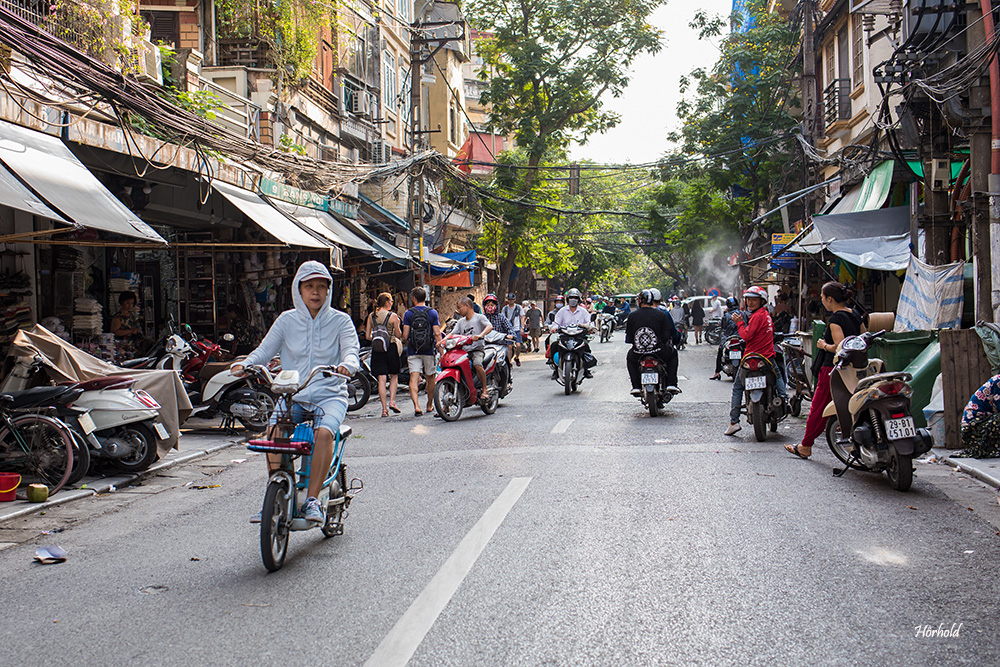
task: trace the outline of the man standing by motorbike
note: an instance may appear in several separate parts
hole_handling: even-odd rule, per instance
[[[553,325],[557,329],[570,326],[575,324],[589,330],[593,329],[589,313],[582,305],[582,295],[578,289],[573,288],[566,292],[566,306],[562,307],[556,314]],[[558,378],[558,372],[552,359],[551,350],[547,350],[548,363],[553,366],[553,378]],[[582,353],[592,355],[589,344],[584,344]],[[593,378],[592,373],[588,367],[584,373],[584,378]]]
[[[768,359],[775,367],[776,393],[783,401],[787,401],[787,394],[782,372],[775,363],[774,330],[772,318],[766,307],[767,293],[763,288],[751,286],[744,293],[746,308],[750,312],[749,321],[744,321],[743,313],[732,313],[731,318],[736,325],[739,336],[745,341],[744,356],[758,354]],[[730,424],[724,435],[733,435],[742,429],[739,422],[744,395],[744,375],[742,371],[736,374],[733,385],[730,416]]]
[[[667,392],[680,393],[677,383],[678,355],[674,346],[680,338],[672,320],[667,313],[655,306],[652,290],[643,289],[638,296],[639,309],[633,312],[629,317],[626,324],[625,341],[633,345],[627,354],[627,367],[632,386],[631,394],[637,397],[642,396],[640,362],[641,355],[655,355],[663,362],[667,376]]]

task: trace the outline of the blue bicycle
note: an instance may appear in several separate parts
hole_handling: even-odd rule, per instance
[[[267,453],[271,469],[261,513],[260,538],[262,560],[267,570],[274,572],[282,567],[287,551],[289,533],[320,527],[326,538],[342,534],[344,517],[355,492],[362,488],[360,480],[353,480],[350,488],[347,484],[345,467],[342,462],[345,444],[352,432],[351,427],[342,424],[335,435],[333,457],[318,497],[321,505],[326,507],[326,518],[324,524],[312,523],[298,516],[309,486],[315,430],[324,415],[318,406],[294,401],[294,396],[319,377],[347,377],[336,372],[332,366],[315,367],[300,385],[298,371],[283,371],[275,378],[262,366],[246,367],[246,372],[256,374],[268,382],[278,398],[275,409],[275,423],[270,426],[266,439],[249,441],[247,448],[251,451]],[[301,459],[298,470],[295,463]]]

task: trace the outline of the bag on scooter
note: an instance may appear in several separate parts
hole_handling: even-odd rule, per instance
[[[583,367],[586,369],[594,368],[597,364],[597,359],[591,354],[586,352],[582,355]]]

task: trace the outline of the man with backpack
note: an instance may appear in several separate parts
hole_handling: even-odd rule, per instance
[[[521,305],[516,303],[516,295],[513,293],[507,293],[507,304],[502,308],[502,313],[508,320],[514,328],[515,344],[512,349],[514,350],[513,360],[519,368],[521,365],[520,359],[521,345],[523,343],[524,313]]]
[[[418,286],[411,290],[410,294],[413,305],[404,315],[402,323],[402,333],[407,345],[407,363],[410,376],[409,388],[414,407],[415,416],[422,415],[418,398],[418,391],[420,375],[424,375],[428,400],[426,408],[427,413],[432,411],[437,365],[435,350],[443,342],[438,313],[426,305],[426,290]]]

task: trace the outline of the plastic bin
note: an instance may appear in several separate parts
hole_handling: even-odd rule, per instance
[[[930,404],[935,381],[941,373],[940,341],[934,341],[925,347],[907,367],[903,370],[913,376],[911,383],[914,392],[911,401],[911,413],[918,427],[926,426],[927,422],[924,413],[924,408]]]
[[[870,357],[876,357],[882,359],[885,364],[885,371],[902,371],[922,353],[928,345],[937,340],[937,333],[930,331],[912,331],[914,332],[887,333],[875,340],[870,351]],[[933,383],[934,377],[929,380]]]
[[[812,328],[811,353],[811,358],[815,359],[818,352],[817,344],[820,339],[822,339],[826,329],[826,324],[821,320],[813,320],[811,330]]]

